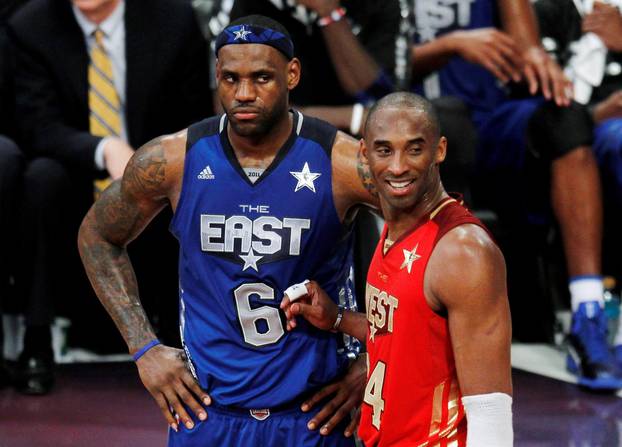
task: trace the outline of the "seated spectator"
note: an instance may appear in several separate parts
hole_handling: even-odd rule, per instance
[[[3,248],[0,252],[0,389],[6,384],[8,380],[3,359],[3,336],[2,317],[3,303],[9,294],[11,271],[15,255],[14,244],[16,206],[19,198],[19,193],[24,160],[23,155],[17,145],[2,132],[0,132],[0,244]]]
[[[480,142],[478,152],[478,176],[492,173],[506,182],[487,189],[501,218],[513,220],[522,233],[531,215],[520,215],[521,203],[532,199],[541,201],[550,194],[546,189],[550,182],[551,206],[560,228],[566,259],[573,314],[570,342],[572,355],[568,359],[569,369],[578,376],[579,383],[595,389],[622,387],[622,375],[607,347],[606,322],[603,316],[603,288],[601,270],[602,205],[598,169],[591,150],[592,124],[586,109],[571,101],[568,92],[571,86],[559,67],[541,47],[532,8],[527,0],[476,0],[470,3],[433,0],[414,1],[417,37],[413,52],[413,71],[420,82],[417,88],[429,98],[447,95],[460,98],[470,109]]]
[[[0,6],[0,248],[0,312],[0,389],[9,382],[3,359],[3,336],[2,317],[3,305],[12,291],[10,279],[13,273],[12,269],[15,259],[14,235],[16,230],[16,206],[19,200],[21,177],[24,161],[23,154],[14,141],[16,134],[14,118],[14,97],[9,48],[6,32],[6,21],[16,8],[22,4],[23,0],[4,1]]]
[[[619,226],[620,208],[622,204],[622,38],[622,1],[611,0],[606,3],[602,2],[563,0],[537,0],[534,5],[545,47],[551,50],[574,82],[575,98],[579,101],[588,105],[595,123],[593,148],[601,170],[605,197],[613,199],[604,201],[613,205],[617,212],[611,213],[616,217],[615,221]],[[622,319],[620,319],[619,326],[614,342],[615,355],[620,368],[622,368]],[[619,269],[619,245],[614,248],[613,261]],[[613,228],[614,232],[618,233],[618,228]]]
[[[53,355],[51,347],[50,327],[55,311],[64,306],[74,310],[72,328],[81,328],[77,342],[90,336],[109,344],[108,335],[115,329],[97,325],[83,313],[90,308],[102,310],[93,294],[70,301],[74,293],[87,293],[78,286],[87,281],[79,263],[75,240],[81,219],[93,202],[94,180],[120,177],[135,148],[161,134],[175,132],[212,113],[208,82],[207,49],[189,2],[174,0],[32,0],[11,18],[9,29],[16,60],[15,73],[18,123],[25,135],[31,158],[24,175],[24,197],[22,203],[20,282],[26,309],[26,329],[23,351],[19,357],[16,386],[23,393],[44,394],[51,389],[53,382]],[[175,241],[166,231],[168,221],[164,216],[152,234],[137,240],[133,247],[144,256],[158,252],[159,262],[149,263],[143,272],[136,272],[143,296],[169,307],[160,310],[161,322],[169,315],[176,315],[177,277],[164,273],[176,263]],[[101,324],[109,324],[103,311]],[[171,328],[178,326],[173,318]]]

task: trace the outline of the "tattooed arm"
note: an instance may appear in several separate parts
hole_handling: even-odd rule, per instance
[[[361,157],[360,142],[342,132],[338,132],[333,146],[332,155],[333,190],[334,198],[339,216],[342,221],[346,221],[352,217],[353,211],[357,205],[366,205],[374,209],[379,208],[378,196],[368,166]]]
[[[126,248],[129,243],[139,235],[146,226],[169,202],[176,205],[183,173],[186,133],[182,133],[155,139],[136,151],[127,166],[122,179],[113,183],[95,203],[87,214],[80,228],[78,242],[81,257],[89,278],[99,298],[124,338],[132,355],[156,337],[154,331],[140,302],[136,278]],[[159,345],[149,350],[136,362],[141,379],[158,404],[166,419],[173,429],[177,430],[177,423],[171,408],[189,429],[193,424],[182,404],[191,408],[201,420],[206,418],[205,412],[195,399],[193,394],[209,405],[209,397],[200,388],[185,366],[185,357],[182,350]]]

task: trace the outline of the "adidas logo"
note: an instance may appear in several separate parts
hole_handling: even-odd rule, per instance
[[[198,174],[197,178],[199,179],[206,180],[210,180],[215,178],[209,165],[208,165]]]

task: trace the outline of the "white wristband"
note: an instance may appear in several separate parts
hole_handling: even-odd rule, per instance
[[[345,307],[340,305],[339,307],[338,305],[338,311],[336,319],[332,327],[332,332],[337,332],[338,330],[344,315],[345,309]]]
[[[465,410],[467,421],[467,447],[513,447],[512,409],[512,398],[504,393],[496,392],[487,394],[466,396],[462,397],[462,402]]]
[[[306,280],[301,283],[298,283],[288,287],[284,292],[288,297],[291,303],[297,300],[308,293],[307,289],[306,284],[310,282],[309,280]]]
[[[364,111],[364,107],[361,103],[357,103],[353,105],[352,112],[350,127],[350,133],[354,136],[358,135],[361,128],[362,120]]]

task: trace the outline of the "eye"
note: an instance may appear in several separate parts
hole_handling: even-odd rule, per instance
[[[377,154],[381,156],[385,156],[390,155],[391,151],[391,150],[389,147],[385,146],[379,146],[375,148]]]
[[[257,81],[261,83],[265,83],[269,82],[271,78],[270,75],[266,74],[259,74],[256,79],[257,79]]]
[[[230,73],[226,73],[222,76],[222,80],[223,80],[228,83],[233,83],[236,81],[236,77],[232,74]]]
[[[418,145],[413,145],[415,146],[410,146],[408,150],[409,154],[413,155],[417,155],[421,153],[423,149],[422,148],[422,147]]]

